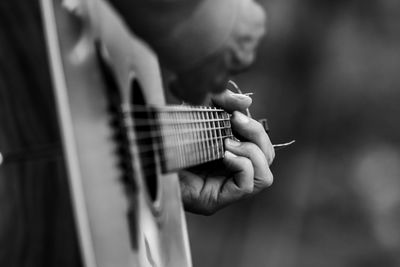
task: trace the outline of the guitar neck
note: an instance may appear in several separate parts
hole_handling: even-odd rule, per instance
[[[220,159],[224,157],[224,138],[233,138],[230,120],[230,115],[221,109],[206,107],[172,106],[165,106],[167,107],[157,109],[154,113],[155,118],[158,123],[158,133],[156,137],[157,142],[163,164],[163,171],[168,172],[178,170]]]

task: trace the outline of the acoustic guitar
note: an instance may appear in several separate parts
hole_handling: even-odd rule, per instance
[[[116,12],[105,0],[42,0],[41,2],[52,74],[63,147],[82,257],[85,267],[172,266],[170,267],[191,266],[191,260],[184,213],[182,207],[177,170],[224,158],[223,139],[233,137],[228,113],[216,108],[166,105],[158,61],[156,56],[147,44],[130,31]]]

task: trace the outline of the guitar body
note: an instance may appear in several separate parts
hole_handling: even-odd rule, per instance
[[[80,1],[42,0],[42,7],[57,106],[60,127],[78,235],[84,266],[91,267],[165,266],[191,266],[184,214],[181,201],[178,177],[176,173],[161,174],[160,159],[155,153],[146,153],[144,141],[139,139],[135,130],[142,131],[149,130],[139,128],[136,123],[146,118],[132,106],[165,104],[160,71],[156,56],[147,45],[129,31],[115,11],[105,1],[95,0]]]

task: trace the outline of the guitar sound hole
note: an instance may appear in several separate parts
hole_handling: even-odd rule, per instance
[[[111,124],[115,131],[114,139],[118,145],[117,149],[120,160],[119,164],[123,172],[122,180],[126,186],[128,194],[136,194],[138,189],[138,185],[134,175],[135,171],[132,162],[137,161],[141,162],[140,170],[135,170],[141,172],[149,198],[155,203],[158,193],[157,163],[155,159],[154,145],[156,144],[154,140],[157,140],[152,134],[155,130],[150,122],[154,119],[151,111],[147,110],[144,112],[143,108],[146,103],[142,92],[142,88],[137,80],[132,80],[131,87],[132,118],[134,123],[134,129],[127,129],[124,120],[125,114],[121,107],[122,100],[121,95],[112,71],[109,66],[104,60],[101,54],[101,43],[96,44],[99,62],[103,75],[107,90],[107,94],[109,102],[109,109],[112,116]],[[128,131],[134,130],[136,138],[133,146],[136,151],[135,156],[131,153],[130,146],[131,144]],[[138,158],[135,158],[136,154]]]
[[[137,150],[141,164],[142,173],[150,199],[154,202],[156,201],[158,193],[158,182],[157,173],[158,167],[155,158],[156,143],[157,137],[155,134],[156,130],[153,122],[154,120],[154,113],[149,109],[143,109],[145,102],[142,92],[142,88],[137,80],[133,80],[131,84],[133,109],[133,118],[135,127],[135,131]]]

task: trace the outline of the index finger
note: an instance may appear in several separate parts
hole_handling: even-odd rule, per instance
[[[269,137],[264,128],[260,123],[254,120],[239,112],[235,111],[231,119],[233,130],[241,137],[257,145],[263,152],[269,164],[271,164],[275,156],[275,151],[273,147]]]

